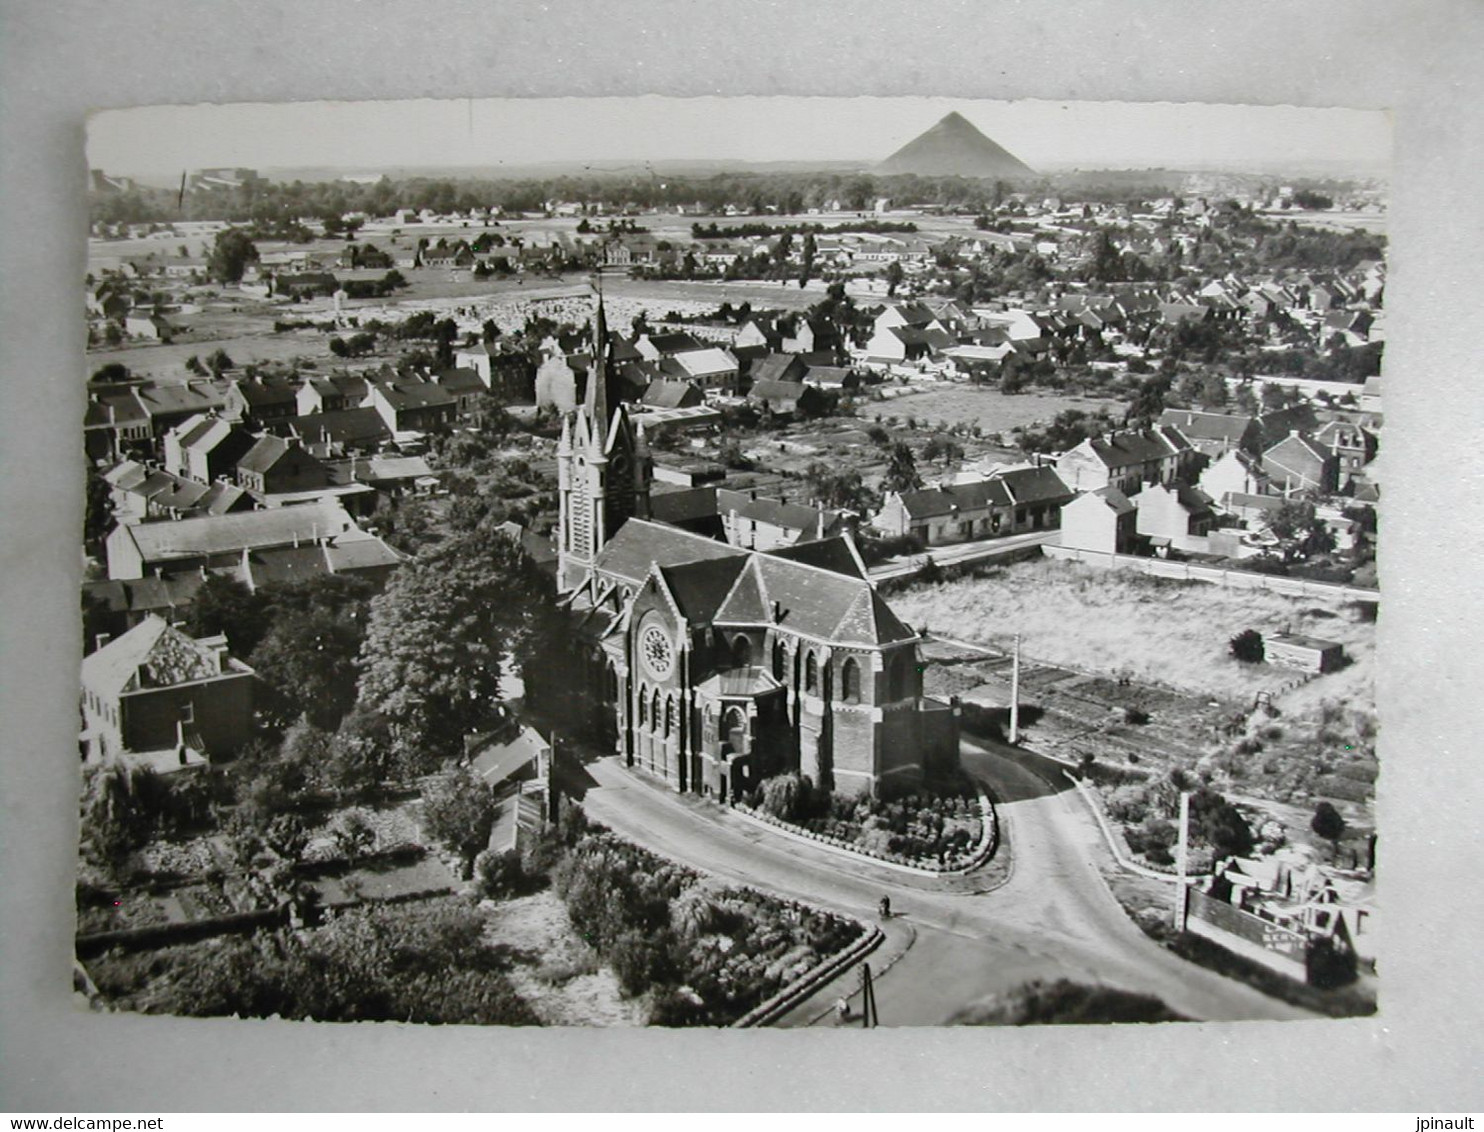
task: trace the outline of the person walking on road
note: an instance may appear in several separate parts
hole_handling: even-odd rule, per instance
[[[880,918],[885,920],[891,918],[891,904],[889,896],[883,896],[879,904]]]

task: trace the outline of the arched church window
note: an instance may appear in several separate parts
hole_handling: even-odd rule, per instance
[[[860,702],[861,695],[860,682],[860,670],[857,661],[853,658],[846,658],[841,671],[842,699],[849,704],[856,704]]]
[[[814,694],[818,692],[818,663],[813,650],[807,653],[805,664],[805,691],[809,693]]]
[[[663,722],[662,711],[662,704],[660,692],[657,688],[653,694],[651,702],[651,727],[656,730],[660,728]]]
[[[772,670],[774,678],[780,681],[785,680],[786,670],[786,651],[782,641],[776,641],[773,647]]]
[[[646,726],[648,718],[647,690],[642,685],[639,690],[638,701],[638,723],[640,727]]]
[[[750,639],[744,635],[739,634],[733,641],[731,650],[733,667],[740,668],[750,667],[752,660],[752,647]]]
[[[668,697],[665,704],[664,729],[664,736],[668,738],[675,733],[676,723],[676,704],[673,697]]]

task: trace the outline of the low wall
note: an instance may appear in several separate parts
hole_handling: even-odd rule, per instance
[[[1301,982],[1307,983],[1307,939],[1301,934],[1261,918],[1192,888],[1188,893],[1186,930],[1210,940],[1236,953]]]
[[[1380,592],[1374,589],[1201,565],[1194,563],[1083,550],[1061,546],[1045,545],[1040,549],[1048,557],[1107,568],[1128,569],[1156,577],[1207,582],[1238,589],[1260,589],[1291,596],[1312,597],[1364,601],[1380,601]]]
[[[226,934],[251,932],[264,927],[282,926],[288,919],[288,906],[284,906],[203,919],[94,933],[76,937],[75,952],[79,958],[90,958],[114,948],[126,950],[149,949],[184,943]]]

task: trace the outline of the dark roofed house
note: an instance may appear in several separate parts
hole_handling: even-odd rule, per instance
[[[330,296],[340,289],[340,283],[333,274],[326,272],[305,272],[296,274],[281,274],[274,277],[273,288],[275,294],[296,298],[319,296]]]
[[[766,409],[778,416],[793,416],[801,413],[806,415],[816,410],[820,403],[819,390],[800,382],[763,380],[754,382],[747,396],[749,401]]]
[[[1145,483],[1171,483],[1179,479],[1188,479],[1194,468],[1196,451],[1177,430],[1168,425],[1148,429],[1121,431],[1086,439],[1057,458],[1056,467],[1061,478],[1072,491],[1089,491],[1112,485],[1125,495],[1135,495]]]
[[[290,422],[291,435],[300,439],[308,451],[322,459],[375,452],[392,439],[391,430],[375,408],[352,408],[299,416]]]
[[[364,377],[344,374],[335,374],[327,377],[310,377],[303,381],[296,394],[297,415],[306,416],[317,413],[337,412],[362,406],[369,392],[369,384]]]
[[[654,362],[683,353],[707,349],[706,345],[685,331],[671,333],[652,333],[641,335],[634,344],[635,348],[644,359]]]
[[[284,439],[265,435],[237,463],[237,481],[239,486],[257,497],[310,490],[328,486],[329,477],[324,464],[304,448],[297,438]]]
[[[673,409],[701,406],[704,402],[704,398],[699,389],[690,382],[682,380],[659,380],[649,384],[642,395],[641,403],[646,406],[659,409]]]
[[[136,389],[135,394],[149,418],[153,435],[158,438],[171,428],[198,414],[220,413],[225,407],[225,397],[207,382],[189,382],[175,385],[145,385]]]
[[[751,377],[754,384],[761,382],[801,382],[810,367],[796,354],[773,353],[756,362],[751,369]]]
[[[191,418],[167,432],[164,438],[165,469],[172,473],[205,484],[233,476],[237,463],[254,445],[255,439],[249,432],[213,415],[202,414]]]
[[[915,536],[927,546],[1055,528],[1060,520],[1060,509],[1073,495],[1052,467],[1026,467],[1001,469],[983,480],[888,495],[881,510],[872,519],[873,526],[895,537]]]
[[[1174,427],[1197,450],[1215,458],[1235,448],[1255,453],[1260,450],[1261,428],[1256,418],[1243,415],[1188,409],[1168,408],[1162,413],[1158,422],[1162,426]]]
[[[272,427],[297,415],[297,386],[287,381],[241,379],[230,382],[225,398],[227,414],[261,427]]]
[[[1332,451],[1300,431],[1295,429],[1284,439],[1265,450],[1262,456],[1262,467],[1270,481],[1270,490],[1285,497],[1309,494],[1328,495],[1338,490],[1339,461]]]
[[[459,416],[469,416],[486,397],[489,391],[479,372],[475,368],[456,367],[444,370],[434,375],[433,380],[438,386],[454,398]]]
[[[434,383],[399,379],[394,381],[376,381],[371,384],[370,397],[371,404],[394,434],[405,432],[434,432],[446,430],[456,417],[457,403],[454,397]]]

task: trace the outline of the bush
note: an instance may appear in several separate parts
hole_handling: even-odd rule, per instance
[[[1265,660],[1265,647],[1262,635],[1255,630],[1249,628],[1234,636],[1229,643],[1230,655],[1240,662],[1252,664],[1261,663]]]
[[[474,865],[476,888],[483,896],[493,899],[506,899],[519,894],[529,886],[520,854],[515,849],[496,854],[487,850],[476,857]]]

